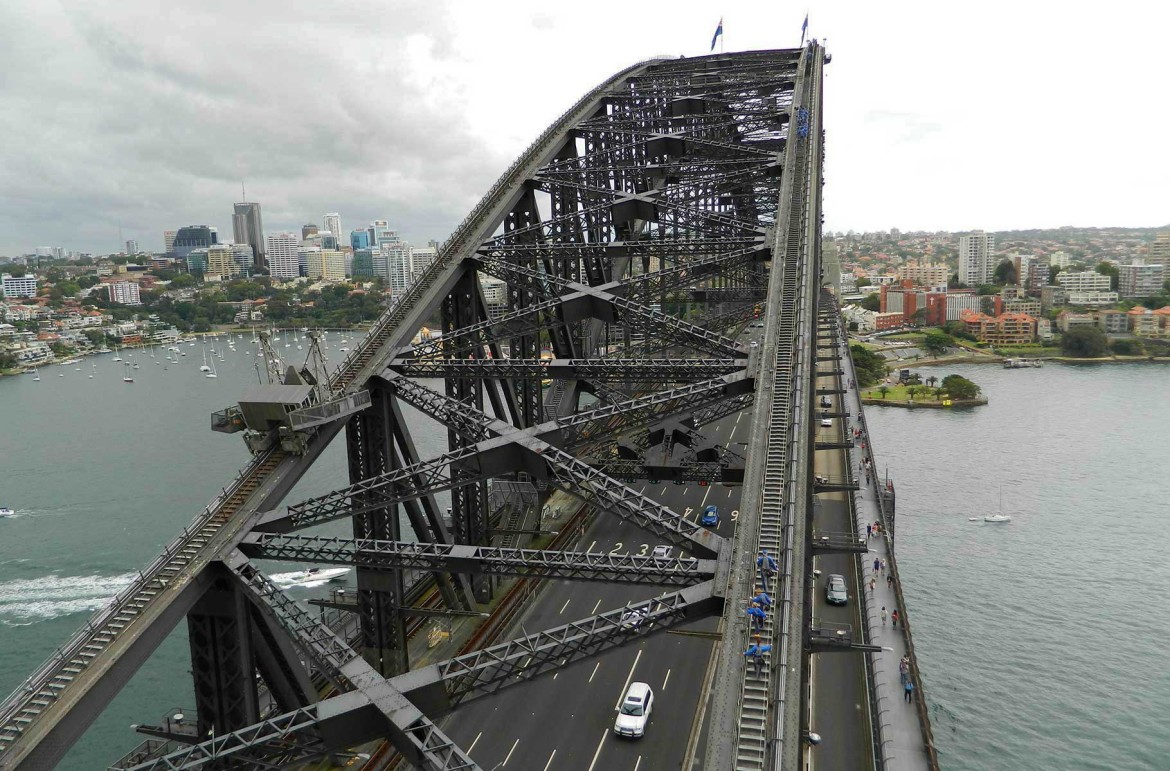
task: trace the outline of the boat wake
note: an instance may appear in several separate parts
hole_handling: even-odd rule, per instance
[[[92,612],[102,607],[108,602],[135,577],[135,572],[117,575],[60,576],[54,575],[32,579],[22,579],[0,582],[0,625],[11,626],[21,626],[82,612]]]
[[[329,574],[324,576],[308,575],[303,570],[294,572],[274,574],[269,577],[274,583],[283,588],[297,587],[314,588],[325,585],[331,582],[336,576]]]

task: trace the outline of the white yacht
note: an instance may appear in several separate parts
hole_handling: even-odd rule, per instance
[[[15,517],[15,512],[13,509],[6,507],[0,507],[0,517]]]

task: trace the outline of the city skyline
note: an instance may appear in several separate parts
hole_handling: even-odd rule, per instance
[[[344,3],[325,25],[314,14],[267,1],[250,4],[239,24],[224,28],[218,10],[185,3],[182,35],[140,2],[69,9],[25,0],[0,10],[6,29],[24,29],[0,47],[7,101],[0,125],[10,139],[0,161],[0,254],[15,256],[47,243],[98,254],[118,250],[127,239],[158,251],[161,233],[195,221],[232,233],[230,210],[244,178],[250,200],[263,204],[266,230],[287,231],[331,211],[359,224],[388,214],[409,241],[442,238],[461,220],[513,158],[579,95],[619,68],[651,55],[706,55],[718,14],[707,4],[684,2],[665,20],[654,8],[623,7],[631,22],[614,30],[605,13],[583,20],[570,9],[523,4],[514,13],[442,3],[402,7],[391,19],[366,2]],[[1170,70],[1170,56],[1157,37],[1170,11],[1124,1],[1110,9],[1111,29],[1124,38],[1127,77],[1086,65],[1085,51],[1103,49],[1101,14],[1090,8],[1062,9],[1058,26],[1045,10],[992,1],[965,13],[917,1],[893,9],[845,1],[809,6],[809,35],[825,41],[835,60],[826,69],[826,228],[836,230],[1000,230],[1062,226],[1165,226],[1170,220],[1162,184],[1170,154],[1158,131],[1168,109],[1156,97],[1155,73]],[[732,2],[722,9],[726,50],[796,46],[804,10]],[[1125,131],[1101,164],[1084,162],[1099,131]],[[232,59],[205,56],[194,42],[210,35],[233,49]],[[289,99],[314,93],[314,108],[274,121]],[[1086,94],[1110,93],[1099,119],[1083,120]],[[500,87],[520,68],[529,73],[525,98]],[[335,33],[341,52],[306,44]],[[575,61],[572,68],[530,66],[546,60]],[[999,40],[1010,53],[987,55],[989,40]],[[272,42],[263,52],[249,43],[259,35]]]

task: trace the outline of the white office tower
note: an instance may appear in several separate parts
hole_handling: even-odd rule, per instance
[[[969,287],[975,287],[992,282],[995,266],[992,261],[992,254],[994,250],[994,236],[981,231],[975,231],[968,234],[962,234],[959,238],[959,267],[958,276],[960,281]]]
[[[437,250],[432,247],[412,247],[411,252],[410,281],[413,283],[437,257]]]
[[[298,251],[300,239],[298,234],[285,232],[266,235],[265,243],[270,276],[274,279],[285,280],[297,278],[300,274],[299,269]]]
[[[384,277],[392,292],[396,294],[404,291],[411,282],[411,265],[410,246],[400,241],[396,243],[384,243],[380,248],[385,260],[385,273]]]
[[[341,218],[339,213],[329,213],[324,215],[323,220],[323,229],[333,234],[338,240],[340,244],[341,232]]]

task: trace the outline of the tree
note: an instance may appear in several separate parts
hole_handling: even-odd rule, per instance
[[[1128,356],[1135,356],[1142,355],[1144,351],[1140,342],[1132,339],[1118,339],[1110,343],[1109,347],[1112,352],[1117,355]]]
[[[1098,263],[1095,269],[1098,274],[1106,275],[1110,277],[1110,290],[1117,291],[1119,284],[1119,271],[1118,267],[1108,262],[1103,261]]]
[[[982,284],[977,287],[976,294],[982,296],[988,296],[998,294],[999,290],[994,284]]]
[[[886,373],[885,361],[883,357],[859,344],[852,344],[850,349],[857,373],[858,386],[865,387],[873,385],[883,380]]]
[[[1061,266],[1051,265],[1049,273],[1049,285],[1056,285],[1056,278],[1062,270]]]
[[[193,287],[196,283],[196,280],[194,276],[190,274],[180,274],[173,279],[170,284],[170,288],[176,289]]]
[[[867,277],[861,277],[856,280],[855,285],[858,289],[872,285],[872,281]]]
[[[83,331],[84,336],[89,340],[92,345],[97,346],[102,346],[105,342],[105,335],[102,331],[95,329],[87,329]]]
[[[996,267],[993,274],[995,283],[999,285],[1014,284],[1018,283],[1018,274],[1013,260],[1007,259],[1003,259]]]
[[[912,315],[912,324],[917,327],[923,326],[925,324],[926,314],[926,308],[918,308]]]
[[[954,345],[954,339],[945,332],[939,329],[930,329],[926,333],[922,346],[926,351],[936,356],[940,355],[950,348]]]
[[[953,398],[958,399],[975,399],[982,389],[971,381],[959,375],[952,374],[944,377],[941,386],[943,390]]]
[[[915,397],[922,387],[918,385],[910,385],[906,387],[906,391],[909,397],[910,401],[914,401]]]
[[[926,385],[932,388],[936,387],[938,382],[938,378],[934,376],[930,376],[926,378]]]
[[[867,310],[876,312],[880,310],[880,295],[877,293],[872,293],[865,296],[859,303],[861,307]]]
[[[1107,351],[1107,339],[1103,331],[1094,326],[1085,325],[1073,327],[1063,334],[1061,340],[1061,349],[1064,354],[1072,357],[1085,358],[1096,358],[1104,356]]]
[[[883,384],[878,389],[879,392],[882,399],[885,399],[889,391],[889,387]]]

